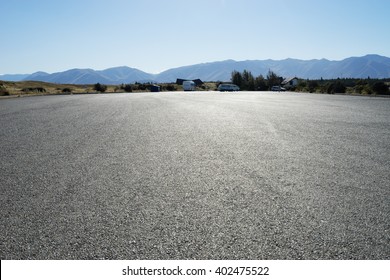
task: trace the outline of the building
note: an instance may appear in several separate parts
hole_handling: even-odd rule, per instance
[[[199,79],[191,80],[181,79],[177,79],[176,82],[176,84],[181,85],[182,85],[184,81],[192,81],[194,82],[196,86],[200,86],[200,85],[204,84],[203,81],[202,81]]]
[[[156,85],[151,85],[150,88],[151,92],[160,92],[160,88],[161,90],[160,86]]]
[[[294,77],[290,78],[286,78],[281,84],[284,88],[289,89],[297,86],[299,81],[297,77]]]

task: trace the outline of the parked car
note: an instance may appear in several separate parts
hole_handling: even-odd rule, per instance
[[[233,84],[220,84],[218,87],[218,91],[239,91],[240,89],[237,85]]]
[[[271,91],[280,91],[278,92],[282,91],[286,91],[286,89],[280,86],[272,86]]]

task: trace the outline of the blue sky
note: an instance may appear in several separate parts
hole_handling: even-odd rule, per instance
[[[377,54],[390,57],[390,0],[325,0],[321,1],[307,0],[48,0],[0,0],[0,74],[31,73],[38,71],[56,72],[74,68],[92,68],[97,70],[124,65],[136,68],[148,72],[157,73],[170,68],[200,63],[231,59],[238,60],[295,58],[302,59],[321,59],[340,60],[347,57]]]

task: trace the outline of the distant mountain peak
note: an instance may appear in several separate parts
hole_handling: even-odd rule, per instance
[[[49,75],[49,73],[41,71],[38,71],[32,74],[33,75]]]

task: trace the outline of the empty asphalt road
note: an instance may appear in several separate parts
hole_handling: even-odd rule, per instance
[[[390,259],[390,242],[390,98],[378,98],[290,93],[246,92],[234,93],[200,92],[188,93],[179,92],[52,96],[32,97],[0,100],[0,196],[0,259]]]

